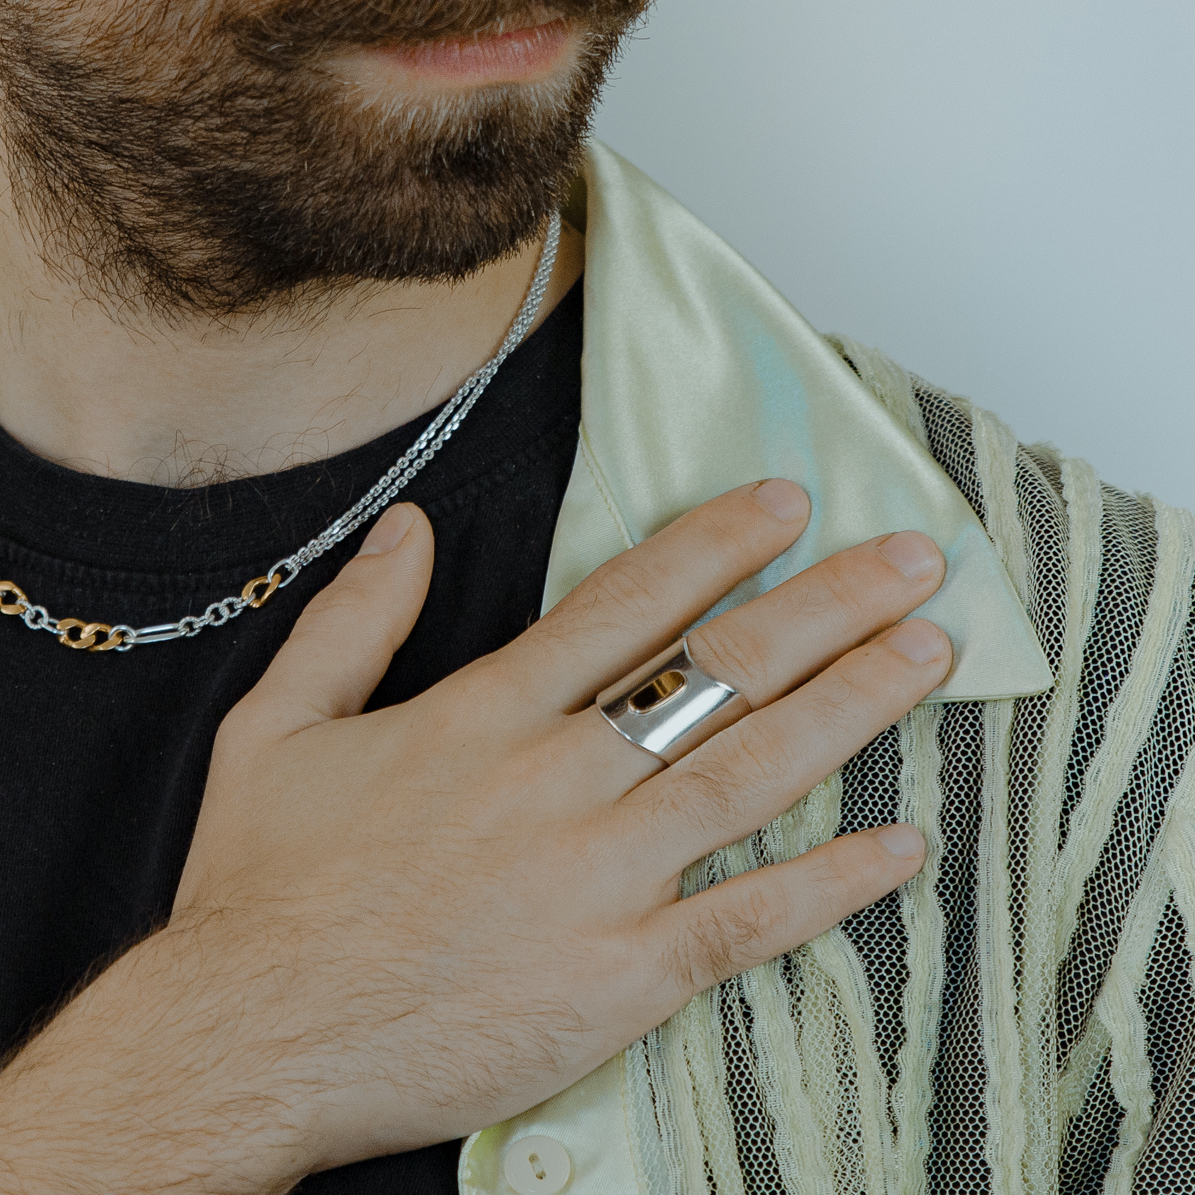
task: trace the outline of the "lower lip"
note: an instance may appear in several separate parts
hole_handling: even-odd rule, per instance
[[[474,84],[524,81],[548,74],[557,66],[569,43],[570,29],[563,19],[495,36],[460,39],[402,47],[388,47],[373,51],[411,74],[427,80]]]

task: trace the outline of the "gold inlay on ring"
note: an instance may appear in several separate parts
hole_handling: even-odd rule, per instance
[[[685,676],[680,671],[670,670],[655,677],[630,697],[629,704],[631,709],[638,713],[647,713],[670,699],[682,690],[686,683]]]

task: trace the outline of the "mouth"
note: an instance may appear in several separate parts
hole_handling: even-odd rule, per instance
[[[365,51],[375,62],[399,69],[409,78],[429,84],[472,85],[536,81],[549,75],[556,69],[569,49],[573,32],[571,23],[562,18],[555,18],[513,29],[403,45],[382,45]]]

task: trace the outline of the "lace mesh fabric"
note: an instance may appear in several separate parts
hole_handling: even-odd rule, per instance
[[[917,879],[799,950],[704,994],[627,1053],[628,1116],[643,1189],[651,1195],[1015,1195],[1195,1192],[1195,762],[1195,674],[1191,597],[1195,558],[1195,520],[1185,513],[1098,484],[1089,467],[1044,447],[1022,448],[998,420],[905,374],[880,354],[839,338],[835,345],[896,418],[926,445],[981,516],[1034,622],[1057,682],[1050,693],[1016,700],[918,707],[778,821],[689,870],[687,892],[797,853],[836,834],[904,818],[920,826],[931,849]]]

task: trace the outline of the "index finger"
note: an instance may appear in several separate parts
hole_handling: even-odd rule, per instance
[[[606,562],[524,634],[503,650],[507,663],[524,674],[536,701],[560,711],[588,704],[597,692],[675,640],[683,630],[741,581],[757,572],[793,544],[808,524],[810,505],[803,488],[787,480],[773,479],[737,488],[690,511],[651,538]]]

